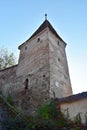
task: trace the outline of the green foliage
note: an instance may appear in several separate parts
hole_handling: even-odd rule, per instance
[[[2,130],[65,130],[63,129],[68,130],[83,130],[81,126],[82,125],[81,123],[81,119],[80,112],[74,119],[74,121],[71,121],[69,115],[68,110],[67,108],[66,114],[67,112],[67,116],[64,116],[62,112],[57,108],[55,103],[52,99],[49,103],[43,105],[38,108],[37,113],[35,116],[18,116],[20,113],[20,111],[18,115],[18,112],[16,116],[14,117],[16,118],[10,118],[4,123],[5,129]]]
[[[39,129],[45,128],[43,129],[47,128],[50,128],[51,126],[51,128],[55,126],[55,121],[52,120],[56,120],[56,119],[58,115],[58,110],[57,109],[54,101],[50,101],[50,102],[39,107],[37,113],[36,117],[36,121],[37,123],[35,124],[38,124]]]
[[[58,114],[58,109],[56,107],[55,102],[51,100],[48,104],[45,104],[39,107],[37,112],[37,116],[40,118],[49,119],[53,119],[57,118]]]
[[[55,103],[52,99],[50,102],[46,104],[39,107],[37,113],[37,123],[40,129],[44,128],[44,129],[48,128],[49,129],[56,128],[54,129],[60,128],[60,129],[65,126],[66,126],[66,120],[63,114],[60,110],[60,109],[57,108]]]
[[[78,127],[74,128],[69,129],[71,130],[82,130]]]
[[[4,48],[2,49],[0,49],[0,69],[4,69],[8,67],[10,67],[16,64],[15,58],[13,53],[11,53],[9,54],[8,50]]]
[[[70,119],[69,112],[68,108],[64,110],[65,119],[66,118],[69,120]]]
[[[74,122],[77,126],[81,125],[82,121],[80,113],[79,113],[75,116],[74,121]]]
[[[2,90],[0,90],[0,95],[2,95]]]
[[[8,96],[6,100],[7,100],[7,101],[10,105],[14,106],[14,102],[12,97],[10,96]]]
[[[85,114],[85,122],[87,125],[87,111]]]

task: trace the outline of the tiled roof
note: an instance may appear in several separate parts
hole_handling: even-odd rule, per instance
[[[52,31],[54,35],[64,42],[63,40],[57,33],[48,20],[46,19],[41,25],[33,34],[29,39],[29,40],[39,33],[47,27]]]
[[[60,37],[56,31],[52,26],[48,20],[46,19],[40,26],[32,35],[27,41],[31,39],[42,31],[46,28],[48,27],[52,33],[62,41],[65,43],[66,46],[66,42]],[[25,42],[18,47],[21,48],[19,47],[25,43]]]
[[[62,98],[57,99],[59,98],[54,99],[59,103],[66,103],[73,102],[83,99],[87,98],[87,92],[84,92],[77,94],[66,97]]]

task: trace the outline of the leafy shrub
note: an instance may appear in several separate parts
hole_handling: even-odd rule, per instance
[[[77,126],[81,125],[82,121],[80,113],[79,113],[75,116],[74,121],[74,122]]]
[[[39,107],[37,111],[37,116],[41,118],[48,119],[53,119],[57,118],[58,114],[58,110],[56,106],[54,101],[52,99],[50,102]]]
[[[85,122],[87,125],[87,111],[85,114]]]
[[[82,125],[80,113],[74,118],[74,121],[70,120],[69,114],[69,112],[65,118],[64,114],[60,111],[61,110],[57,108],[55,103],[52,99],[50,102],[43,105],[38,108],[37,113],[35,116],[22,116],[18,117],[16,114],[15,118],[11,118],[9,119],[4,123],[5,129],[2,130],[84,130]]]
[[[55,129],[64,127],[66,123],[65,118],[63,114],[60,110],[60,109],[57,108],[55,103],[52,99],[49,103],[43,105],[38,108],[37,115],[36,120],[37,118],[37,123],[40,129],[42,128],[47,129],[51,129],[54,128],[52,129],[56,128]]]

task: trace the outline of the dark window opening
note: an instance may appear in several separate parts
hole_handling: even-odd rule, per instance
[[[59,63],[60,62],[60,58],[58,58]]]
[[[3,79],[5,79],[4,75],[2,78]]]
[[[28,89],[28,77],[25,81],[25,89]]]
[[[27,50],[27,47],[25,47],[25,50]]]
[[[40,38],[38,38],[37,41],[38,43],[40,40]]]
[[[31,76],[31,74],[28,74],[28,76]]]
[[[60,45],[59,41],[57,41],[58,47]]]
[[[44,74],[43,77],[46,77]]]

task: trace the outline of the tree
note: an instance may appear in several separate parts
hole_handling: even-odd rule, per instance
[[[3,69],[8,68],[6,67],[10,67],[16,64],[16,62],[15,57],[13,53],[9,53],[7,49],[6,48],[2,48],[1,50],[0,48],[0,70]]]

